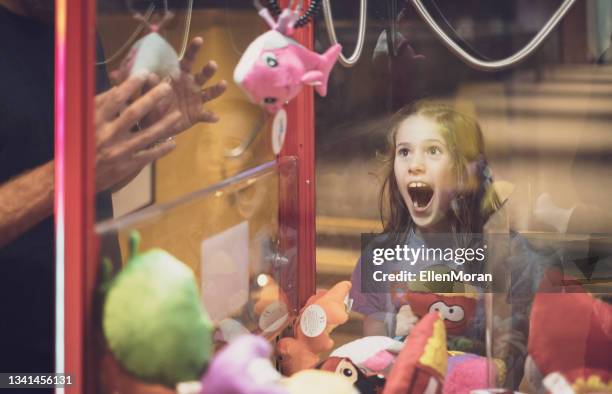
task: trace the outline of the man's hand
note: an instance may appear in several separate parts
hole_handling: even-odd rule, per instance
[[[213,61],[208,62],[199,72],[192,74],[192,70],[198,54],[203,45],[202,37],[195,37],[187,49],[183,58],[180,62],[180,73],[178,78],[174,79],[168,77],[163,81],[171,84],[174,94],[163,101],[159,102],[156,108],[141,123],[147,125],[154,123],[171,111],[178,110],[182,115],[178,127],[182,129],[187,129],[199,122],[208,122],[213,123],[219,120],[217,115],[202,108],[205,103],[218,97],[225,92],[227,85],[224,80],[207,87],[203,87],[214,75],[217,70],[217,64]],[[127,77],[129,70],[124,64],[120,69],[112,73],[113,79],[116,84],[123,82]],[[146,85],[147,89],[160,83],[160,79],[155,74],[151,74]]]
[[[192,75],[191,70],[203,43],[202,37],[195,37],[189,46],[180,64],[181,72],[178,79],[160,82],[158,77],[154,74],[132,77],[106,93],[96,97],[96,113],[97,163],[96,167],[97,189],[103,190],[125,184],[146,165],[170,152],[176,146],[171,138],[199,122],[218,122],[218,115],[203,108],[203,104],[218,97],[226,90],[226,82],[222,81],[209,87],[203,87],[216,72],[217,66],[213,61],[209,62],[197,73]],[[147,92],[133,103],[128,105],[129,99],[143,90]],[[145,128],[137,133],[131,132],[136,124]]]
[[[192,74],[191,71],[195,62],[197,55],[202,47],[203,41],[201,37],[196,37],[192,41],[187,49],[183,58],[180,63],[181,73],[179,78],[171,82],[173,88],[174,94],[171,101],[162,103],[158,109],[162,115],[177,109],[182,115],[180,120],[179,127],[185,129],[189,128],[198,122],[217,122],[219,119],[215,113],[205,110],[202,106],[207,102],[213,100],[223,94],[226,89],[226,82],[223,80],[215,84],[208,87],[203,86],[213,77],[217,70],[217,64],[213,61],[208,62],[198,73]]]
[[[163,81],[128,106],[129,99],[142,89],[147,79],[146,76],[137,76],[129,79],[120,85],[100,95],[95,98],[95,112],[94,116],[96,133],[96,187],[98,191],[105,190],[127,179],[137,173],[149,163],[163,156],[175,148],[175,143],[170,138],[183,130],[179,127],[182,114],[177,111],[169,112],[156,122],[138,132],[132,131],[137,123],[152,112],[160,101],[169,99],[173,93],[171,86]]]

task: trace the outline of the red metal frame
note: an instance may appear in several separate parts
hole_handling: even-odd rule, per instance
[[[95,0],[56,0],[55,97],[55,188],[56,246],[60,260],[63,252],[64,261],[57,261],[58,267],[64,266],[64,365],[56,365],[56,369],[71,375],[73,385],[65,387],[65,393],[87,393],[85,376],[91,352],[87,343],[89,328],[95,272],[94,197],[94,139],[93,120],[95,31]],[[56,305],[60,311],[63,305]],[[63,363],[60,355],[58,363]],[[57,343],[62,346],[61,338]]]
[[[87,371],[94,372],[90,366],[93,349],[87,341],[91,341],[91,311],[96,272],[96,237],[94,231],[95,158],[93,121],[95,30],[95,0],[56,0],[56,6],[56,170],[56,220],[58,256],[64,255],[65,332],[64,339],[65,359],[64,366],[56,366],[72,376],[73,385],[65,388],[67,393],[91,392],[94,379],[87,378]],[[298,305],[304,305],[307,299],[315,290],[315,212],[314,145],[314,99],[312,89],[307,88],[288,107],[288,132],[281,156],[298,156],[298,162]],[[308,48],[313,48],[313,28],[309,25],[297,31],[294,38]]]
[[[316,285],[315,238],[315,141],[314,118],[314,94],[312,88],[305,88],[288,106],[287,110],[288,118],[288,125],[285,143],[280,156],[298,156],[298,162],[297,178],[298,182],[298,221],[297,225],[298,231],[298,305],[303,306],[309,297],[314,294]],[[309,49],[313,49],[313,27],[311,23],[296,31],[293,38]]]

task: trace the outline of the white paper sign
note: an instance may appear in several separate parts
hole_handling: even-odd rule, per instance
[[[249,240],[249,230],[248,223],[246,221],[204,240],[201,245],[201,269],[202,301],[212,320],[217,323],[238,311],[247,303],[249,292],[248,276]]]

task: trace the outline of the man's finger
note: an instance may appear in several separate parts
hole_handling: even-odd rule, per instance
[[[160,83],[161,81],[160,77],[156,74],[152,73],[147,76],[147,79],[144,87],[142,92],[143,94],[149,91]]]
[[[215,123],[219,121],[219,117],[214,112],[210,111],[202,111],[198,118],[198,121],[201,122],[211,123]]]
[[[104,118],[108,120],[112,120],[123,106],[124,107],[130,98],[144,86],[146,79],[146,75],[138,75],[130,78],[116,87],[105,101],[105,104],[102,109]]]
[[[203,39],[200,37],[195,37],[191,42],[188,47],[180,63],[180,67],[183,72],[190,73],[197,56],[197,55],[203,44]]]
[[[167,115],[159,121],[137,134],[133,135],[131,139],[124,143],[120,151],[119,155],[129,157],[141,150],[147,149],[159,141],[174,136],[178,130],[176,125],[181,117],[180,112],[176,111]]]
[[[115,88],[113,86],[112,88],[106,91],[96,95],[94,99],[94,108],[96,108],[96,109],[100,107],[104,104],[106,100],[112,93]]]
[[[116,133],[120,133],[131,128],[139,121],[152,111],[160,101],[172,94],[172,89],[170,85],[164,82],[159,84],[153,89],[139,98],[126,109],[113,123]]]
[[[201,72],[196,74],[195,77],[195,82],[200,86],[205,84],[216,72],[218,68],[217,64],[213,61],[209,61],[202,69]]]
[[[212,100],[222,95],[226,91],[227,85],[226,81],[222,81],[214,85],[206,88],[201,91],[201,98],[204,103]]]
[[[173,140],[169,140],[160,144],[145,150],[143,150],[133,155],[132,159],[136,167],[143,167],[152,162],[166,155],[176,147],[176,142]]]

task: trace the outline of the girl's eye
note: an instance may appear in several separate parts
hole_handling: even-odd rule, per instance
[[[442,153],[441,149],[439,147],[435,146],[432,146],[427,149],[427,153],[428,153],[432,155],[436,155]]]
[[[400,156],[404,157],[408,156],[409,150],[406,148],[402,148],[398,150],[397,155]]]

